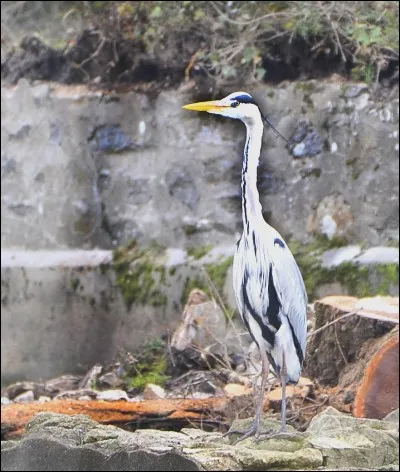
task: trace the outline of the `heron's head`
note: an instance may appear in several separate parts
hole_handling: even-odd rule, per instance
[[[281,135],[266,117],[262,114],[260,109],[252,96],[245,92],[233,92],[221,100],[201,102],[185,105],[182,107],[186,109],[196,111],[205,111],[209,113],[216,114],[243,121],[247,125],[251,125],[263,121],[269,125],[273,130],[287,142],[286,138]]]

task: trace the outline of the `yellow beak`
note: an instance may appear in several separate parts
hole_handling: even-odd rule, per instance
[[[218,111],[218,110],[230,108],[231,107],[221,104],[221,101],[217,100],[215,101],[211,101],[201,102],[185,105],[182,107],[188,110],[199,111],[205,111],[209,112]]]

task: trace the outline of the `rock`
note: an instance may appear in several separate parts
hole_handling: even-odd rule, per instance
[[[349,470],[348,467],[354,467],[356,471],[360,468],[376,470],[387,470],[386,467],[398,465],[399,443],[398,429],[392,423],[375,420],[359,419],[341,413],[329,406],[326,410],[312,419],[306,433],[311,433],[310,442],[312,446],[322,452],[324,459],[324,466],[329,470]]]
[[[43,386],[37,383],[33,382],[29,382],[23,381],[25,382],[18,382],[10,385],[6,387],[4,391],[4,395],[11,400],[14,400],[18,396],[24,393],[29,391],[33,391],[44,392]]]
[[[133,141],[122,129],[120,124],[107,124],[95,129],[89,139],[91,141],[95,144],[96,150],[108,153],[115,153],[135,149],[138,147]]]
[[[79,388],[79,384],[82,378],[75,375],[71,375],[67,374],[47,381],[45,383],[45,390],[52,394],[56,394],[62,391],[69,390],[73,390]]]
[[[379,264],[391,264],[389,263],[398,264],[399,262],[399,248],[381,247],[375,247],[367,250],[354,259],[355,261],[362,265]]]
[[[9,398],[5,397],[2,396],[1,399],[1,405],[7,405],[11,403],[11,400]]]
[[[108,386],[114,388],[120,387],[124,383],[122,379],[113,371],[107,373],[103,374],[105,375],[99,376],[98,381],[100,384],[103,384]]]
[[[97,364],[92,367],[82,379],[79,383],[79,388],[82,389],[92,389],[96,387],[97,385],[98,376],[102,373],[103,368],[101,364]]]
[[[196,186],[189,170],[184,167],[176,165],[166,172],[165,179],[170,195],[176,198],[193,210],[196,209],[200,197],[197,191]]]
[[[165,390],[161,386],[153,384],[147,384],[144,390],[143,395],[144,400],[153,400],[165,398],[166,394]]]
[[[393,411],[383,418],[383,421],[389,421],[393,422],[397,424],[399,423],[399,409],[395,409],[397,410]]]
[[[347,246],[339,248],[326,251],[323,253],[321,259],[322,263],[322,267],[335,267],[339,265],[344,262],[348,262],[353,261],[356,256],[361,253],[361,247],[357,245],[352,246]]]
[[[311,157],[316,155],[322,152],[323,146],[323,142],[321,137],[316,128],[305,122],[300,122],[297,126],[292,136],[291,142],[298,143],[293,148],[292,152],[295,157]]]
[[[224,344],[227,337],[228,331],[224,315],[220,307],[214,300],[210,301],[207,295],[202,291],[198,289],[193,289],[190,293],[182,315],[182,320],[172,337],[171,342],[171,350],[172,356],[178,356],[183,364],[182,356],[196,362],[213,365],[219,356],[223,355],[226,351]]]
[[[29,403],[35,400],[33,391],[29,390],[30,391],[27,391],[18,395],[14,398],[14,402],[19,403]]]
[[[56,395],[54,397],[55,400],[68,399],[78,399],[82,397],[83,396],[87,397],[92,398],[92,399],[97,397],[97,393],[95,390],[89,389],[76,389],[78,390],[63,391]]]
[[[101,391],[97,393],[97,399],[99,400],[112,401],[125,400],[129,400],[128,396],[126,392],[122,390],[118,390],[114,389],[115,390],[111,390]]]
[[[227,438],[222,438],[221,433],[208,433],[198,429],[184,428],[181,432],[163,431],[143,429],[132,433],[113,426],[102,426],[84,415],[71,416],[51,413],[39,413],[30,422],[21,441],[2,441],[1,470],[55,470],[87,470],[282,470],[390,470],[398,464],[398,434],[393,423],[374,420],[360,420],[328,408],[312,421],[306,433],[300,433],[294,436],[281,436],[256,442],[250,438],[232,447]],[[234,421],[233,427],[246,428],[251,423],[251,419]],[[263,427],[279,428],[279,421],[263,420]]]
[[[347,87],[346,88],[343,94],[345,98],[355,98],[359,96],[359,95],[363,93],[368,92],[368,86],[365,84],[357,84],[355,85],[351,85]]]
[[[336,236],[342,238],[347,236],[353,228],[354,222],[354,217],[350,206],[343,196],[337,193],[324,198],[319,202],[313,215],[310,216],[308,223],[308,228],[310,232],[325,236],[329,239],[331,239]]]

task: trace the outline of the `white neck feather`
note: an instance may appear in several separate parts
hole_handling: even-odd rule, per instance
[[[242,180],[242,207],[244,230],[247,231],[247,219],[250,224],[254,224],[259,218],[262,218],[262,208],[259,199],[259,195],[257,187],[257,170],[261,148],[264,127],[261,119],[251,124],[246,123],[247,135],[243,159]]]

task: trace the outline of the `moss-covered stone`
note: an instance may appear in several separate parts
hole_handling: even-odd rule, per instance
[[[201,246],[193,248],[189,248],[187,251],[189,256],[190,256],[197,260],[201,259],[204,256],[212,249],[212,245],[203,245],[205,246]]]
[[[330,240],[323,238],[319,238],[309,244],[303,244],[293,240],[288,244],[300,268],[306,287],[309,300],[312,301],[316,299],[318,289],[321,285],[334,282],[338,282],[345,287],[349,295],[353,296],[362,297],[378,295],[388,295],[391,286],[394,286],[399,283],[398,264],[391,264],[368,266],[364,266],[348,262],[344,262],[336,267],[328,268],[322,267],[320,257],[325,251],[336,247],[340,247],[346,244],[346,242],[338,239]],[[377,282],[373,282],[375,270],[377,274]]]
[[[183,226],[183,230],[186,236],[190,236],[196,233],[197,231],[197,229],[195,225],[187,224]]]
[[[136,376],[131,379],[130,383],[130,387],[134,388],[143,389],[149,384],[153,384],[157,385],[164,386],[170,377],[165,374],[167,367],[167,362],[165,358],[160,358],[159,360],[153,363],[149,366],[142,364],[138,364],[138,372]]]
[[[144,389],[150,383],[162,386],[164,386],[170,377],[166,374],[168,366],[165,348],[165,343],[159,338],[154,338],[144,344],[136,356],[139,361],[126,367],[126,374],[124,379],[130,388]]]
[[[233,256],[222,259],[218,263],[212,264],[206,264],[205,268],[210,278],[218,292],[222,295],[223,289],[225,283],[228,270],[233,262]]]
[[[161,288],[166,282],[165,268],[156,262],[156,257],[162,251],[161,247],[153,245],[145,250],[139,248],[135,241],[124,247],[117,248],[113,254],[113,264],[117,277],[116,281],[121,290],[123,297],[128,308],[130,308],[134,303],[145,304],[149,304],[155,306],[161,306],[167,304],[167,297]]]
[[[72,278],[70,283],[72,291],[76,291],[79,286],[80,282],[78,278],[74,277],[75,278]]]
[[[399,265],[394,263],[390,264],[382,264],[375,266],[380,280],[380,284],[377,289],[377,295],[384,295],[388,294],[391,287],[399,286]]]
[[[306,94],[311,94],[316,91],[316,86],[315,82],[310,81],[307,81],[303,82],[298,82],[295,87],[295,90],[298,90],[303,92]]]
[[[199,274],[198,276],[191,278],[187,278],[183,289],[181,301],[183,305],[186,303],[190,291],[195,288],[201,289],[211,297],[215,298],[215,292],[216,290],[223,301],[224,299],[223,290],[228,270],[233,261],[233,256],[221,258],[218,262],[204,265],[205,275]]]

